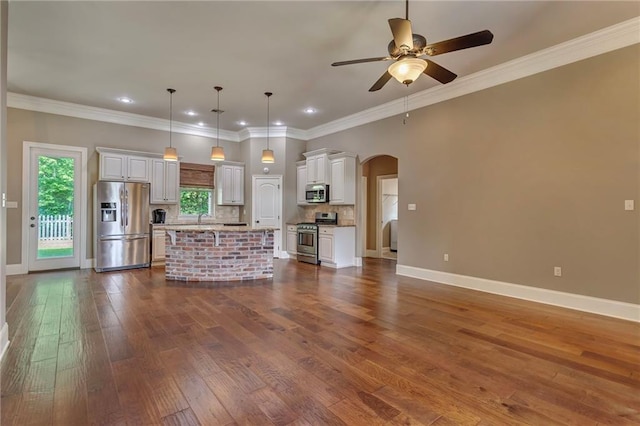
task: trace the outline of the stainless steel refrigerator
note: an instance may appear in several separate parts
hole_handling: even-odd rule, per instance
[[[94,248],[95,268],[97,272],[112,270],[146,267],[150,266],[149,203],[149,183],[110,182],[100,181],[94,185],[95,244]]]

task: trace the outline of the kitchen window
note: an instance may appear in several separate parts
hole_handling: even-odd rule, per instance
[[[180,217],[185,218],[201,215],[205,215],[214,216],[214,204],[213,200],[214,180],[215,171],[214,166],[191,163],[180,163],[180,209],[179,213]]]
[[[180,186],[180,216],[194,216],[202,214],[213,216],[213,190],[205,188],[190,188]]]

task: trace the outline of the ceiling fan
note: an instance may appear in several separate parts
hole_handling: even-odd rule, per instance
[[[384,61],[394,61],[387,70],[373,85],[369,90],[371,92],[379,90],[393,77],[399,82],[408,86],[413,82],[423,73],[444,84],[453,81],[458,75],[427,59],[419,58],[424,55],[433,56],[454,51],[490,44],[493,39],[493,35],[489,30],[485,30],[443,41],[427,44],[426,38],[420,34],[412,33],[411,23],[408,18],[409,14],[409,7],[408,0],[406,0],[406,18],[393,18],[388,20],[393,37],[388,46],[389,56],[334,62],[331,66],[338,66],[369,62]]]

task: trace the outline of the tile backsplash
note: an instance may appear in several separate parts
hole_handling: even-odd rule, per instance
[[[240,217],[240,206],[215,206],[214,208],[215,216],[212,220],[223,222],[238,222]],[[150,223],[152,215],[151,212],[155,209],[164,209],[166,212],[166,223],[172,223],[178,221],[179,215],[179,207],[177,204],[161,205],[154,205],[156,204],[150,206]],[[206,221],[211,221],[211,218],[206,217]]]
[[[338,224],[344,226],[350,226],[355,225],[355,206],[345,206],[331,205],[327,203],[320,203],[322,204],[317,204],[305,206],[298,206],[298,213],[301,222],[313,222],[315,219],[315,214],[318,212],[326,213],[327,212],[338,212]]]

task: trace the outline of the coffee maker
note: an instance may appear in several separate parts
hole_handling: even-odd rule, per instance
[[[163,224],[165,223],[166,215],[166,211],[162,209],[156,209],[152,211],[152,222],[155,224]]]

